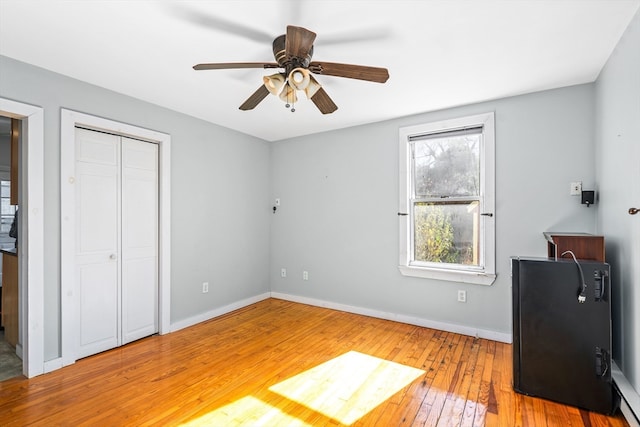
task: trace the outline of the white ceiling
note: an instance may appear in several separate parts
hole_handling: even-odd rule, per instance
[[[640,0],[215,0],[208,1],[26,0],[0,0],[0,54],[271,141],[509,96],[594,81],[640,5]],[[239,111],[238,106],[262,84],[262,76],[274,73],[270,69],[193,71],[193,64],[205,62],[272,62],[271,42],[291,23],[317,32],[313,60],[387,67],[391,78],[384,84],[326,76],[316,77],[340,109],[332,114],[322,116],[311,101],[301,98],[292,114],[277,97],[269,96],[252,111]]]

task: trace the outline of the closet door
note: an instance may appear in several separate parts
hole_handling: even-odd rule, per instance
[[[158,332],[158,145],[122,137],[122,332],[123,344],[151,335]]]
[[[76,201],[76,231],[75,288],[79,326],[78,358],[84,357],[119,346],[120,314],[119,304],[120,296],[119,249],[120,223],[120,174],[119,170],[120,148],[119,137],[112,135],[80,129],[76,129],[76,173],[75,177]]]
[[[77,359],[113,348],[158,332],[158,148],[156,144],[78,128],[76,132],[76,254],[75,287],[78,302],[79,338]]]

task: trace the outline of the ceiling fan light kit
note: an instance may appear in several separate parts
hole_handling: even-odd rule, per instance
[[[302,90],[304,90],[307,97],[307,99],[312,99],[313,97],[321,88],[320,84],[317,81],[313,76],[309,75],[309,82],[307,86]]]
[[[285,102],[285,106],[288,108],[297,102],[296,90],[290,86],[288,82],[284,84],[284,87],[279,96],[281,100]],[[296,110],[292,106],[292,112]]]
[[[299,67],[291,71],[289,75],[289,84],[296,90],[305,90],[310,82],[310,72],[306,69]]]
[[[263,79],[264,84],[271,94],[278,95],[281,91],[283,87],[285,82],[285,77],[281,74],[274,74],[269,76],[264,76]]]
[[[293,105],[297,100],[296,90],[304,91],[307,96],[324,115],[334,112],[338,108],[311,73],[315,74],[349,78],[381,83],[386,82],[389,76],[388,70],[384,68],[347,64],[311,61],[316,33],[301,27],[287,26],[287,33],[275,38],[272,45],[273,52],[276,63],[269,62],[263,63],[258,62],[236,63],[212,63],[198,64],[192,67],[196,70],[203,70],[245,68],[283,68],[284,72],[278,73],[263,77],[263,84],[240,106],[240,110],[250,110],[254,108],[269,94],[277,96],[286,103],[285,106],[295,112]]]

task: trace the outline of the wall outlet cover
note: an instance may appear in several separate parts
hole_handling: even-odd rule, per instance
[[[574,196],[578,196],[581,195],[582,191],[582,182],[578,181],[579,182],[571,182],[570,187],[570,195]]]
[[[466,291],[462,290],[458,290],[458,296],[457,298],[458,302],[466,302]]]

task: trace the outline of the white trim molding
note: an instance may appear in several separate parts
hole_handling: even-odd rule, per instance
[[[58,358],[50,360],[45,362],[44,367],[44,373],[48,373],[62,368],[63,366],[61,357],[58,357]]]
[[[614,360],[612,367],[612,378],[621,397],[620,408],[630,427],[640,427],[640,393],[634,389],[618,366]]]
[[[187,318],[171,324],[170,332],[174,332],[223,315],[250,305],[267,299],[271,297],[271,294],[267,292],[253,297],[248,298],[202,313],[198,315]]]
[[[455,324],[431,320],[429,319],[359,307],[312,298],[276,292],[271,292],[271,297],[284,300],[320,307],[387,320],[403,323],[471,336],[511,344],[512,342],[512,334]]]
[[[398,268],[402,275],[416,277],[443,280],[464,283],[486,285],[492,285],[496,278],[496,274],[485,273],[481,272],[469,271],[450,269],[440,269],[427,267],[423,267],[403,265],[399,265]]]

